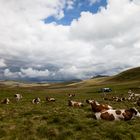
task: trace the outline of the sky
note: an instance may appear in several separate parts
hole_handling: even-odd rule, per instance
[[[140,66],[140,0],[19,0],[0,0],[0,80],[15,80],[38,81],[59,81],[75,79],[88,79],[97,75],[113,75],[127,69]]]

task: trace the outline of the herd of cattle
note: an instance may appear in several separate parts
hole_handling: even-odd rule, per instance
[[[22,99],[22,95],[20,94],[16,94],[14,95],[15,101],[19,102],[17,101],[20,101]],[[36,99],[35,97],[32,101],[33,104],[38,104],[42,101],[41,100],[38,96]],[[6,98],[2,100],[1,103],[2,104],[9,104],[10,102],[9,98]],[[55,99],[54,98],[46,97],[46,101],[52,102],[53,101],[54,103]]]
[[[140,117],[140,113],[138,111],[135,107],[127,109],[115,109],[111,106],[107,104],[101,104],[98,102],[94,100],[86,100],[86,104],[87,103],[91,105],[92,112],[94,113],[94,118],[98,120],[100,119],[112,121],[113,120],[129,120],[135,117]],[[132,101],[139,106],[140,106],[140,94],[136,94],[129,90],[128,93],[128,97],[109,96],[105,95],[107,96],[103,97],[104,100],[120,102],[121,101]],[[83,107],[85,103],[79,102],[72,100],[75,96],[75,94],[68,94],[69,99],[68,100],[68,106],[75,107]],[[22,98],[22,95],[20,94],[16,94],[14,95],[15,101],[19,102]],[[41,101],[42,100],[38,97],[31,101],[33,105],[34,104],[39,104]],[[9,104],[10,102],[9,98],[6,98],[0,102],[3,104]],[[46,101],[49,102],[54,102],[56,101],[55,98],[46,97]]]

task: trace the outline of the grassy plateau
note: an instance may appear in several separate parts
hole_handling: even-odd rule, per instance
[[[96,100],[100,103],[106,103],[110,105],[115,108],[119,109],[124,108],[136,107],[140,112],[140,107],[130,101],[117,102],[113,101],[107,101],[103,100],[103,94],[98,92],[99,89],[103,87],[108,87],[112,88],[112,92],[110,94],[114,96],[122,96],[127,97],[129,88],[136,93],[140,93],[140,68],[136,68],[124,72],[112,77],[104,77],[92,79],[75,83],[44,84],[28,84],[13,82],[12,81],[0,82],[0,100],[8,97],[10,99],[10,103],[8,105],[4,104],[0,104],[0,140],[140,140],[140,118],[135,118],[129,121],[113,121],[95,120],[93,117],[93,113],[91,110],[91,106],[84,101],[87,99],[92,99]],[[68,107],[68,94],[75,94],[73,100],[80,101],[84,103],[84,107],[79,108],[73,107]],[[14,99],[14,94],[21,93],[23,97],[18,103]],[[32,104],[32,99],[38,96],[41,100],[41,103],[37,104]],[[54,102],[47,102],[45,99],[46,96],[52,97],[57,100]]]

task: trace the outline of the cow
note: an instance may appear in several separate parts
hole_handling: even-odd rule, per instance
[[[140,117],[140,113],[138,111],[134,106],[133,108],[127,109],[112,109],[106,110],[102,112],[97,112],[93,115],[95,115],[94,117],[98,120],[102,120],[100,119],[105,120],[111,121],[118,120],[123,120],[127,121],[133,119],[135,117]]]
[[[68,105],[74,107],[83,107],[84,106],[82,102],[72,101],[73,100],[68,100]]]
[[[46,97],[46,101],[51,102],[55,102],[55,98]]]
[[[75,94],[68,94],[68,96],[69,98],[74,97],[75,97]]]
[[[132,92],[131,92],[128,97],[128,101],[133,101],[138,99],[139,97],[140,99],[140,94],[136,94]]]
[[[20,94],[15,94],[14,96],[17,102],[18,101],[21,99],[22,99],[22,95]]]
[[[32,102],[34,104],[39,104],[41,100],[40,99],[38,96],[37,98],[33,99]]]
[[[99,104],[97,101],[93,100],[86,100],[87,103],[91,104],[92,111],[95,113],[97,112],[101,112],[106,110],[113,109],[110,105],[106,104]]]
[[[10,101],[9,98],[6,98],[0,102],[3,104],[9,104]]]

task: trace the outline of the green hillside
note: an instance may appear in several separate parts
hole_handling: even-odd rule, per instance
[[[112,77],[110,80],[110,81],[114,81],[119,82],[119,81],[123,82],[130,81],[140,81],[140,67],[136,67],[138,68],[135,68],[124,71],[117,75]]]
[[[140,82],[140,67],[135,68],[131,69],[130,69],[122,72],[118,74],[113,76],[103,77],[96,77],[91,79],[85,80],[84,81],[71,84],[70,84],[66,86],[77,87],[84,87],[99,86],[114,84],[128,84]]]

